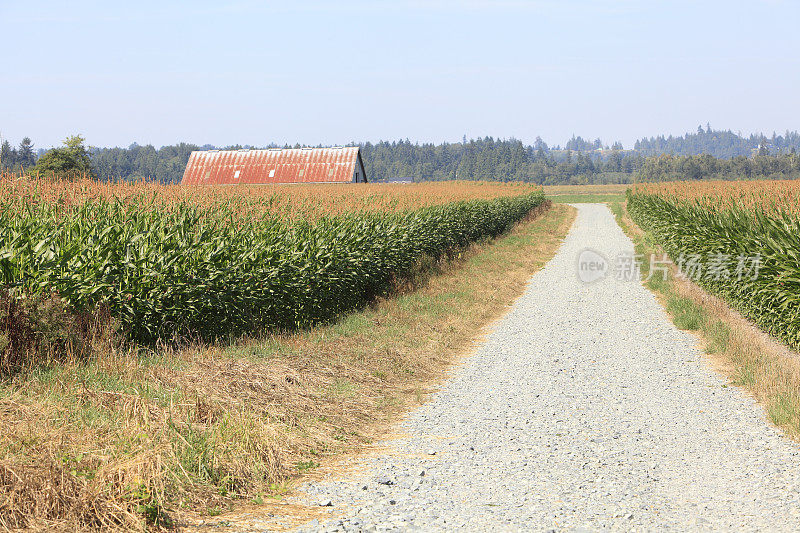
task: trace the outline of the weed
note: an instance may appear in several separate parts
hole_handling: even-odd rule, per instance
[[[666,308],[670,314],[675,325],[678,329],[687,330],[697,330],[702,327],[704,320],[704,314],[701,308],[692,301],[690,299],[675,295],[669,295]]]
[[[796,407],[797,403],[797,400],[793,398],[787,393],[781,393],[776,395],[768,407],[768,415],[770,419],[775,425],[780,426],[786,425],[794,419],[797,415]]]
[[[283,497],[287,493],[291,490],[291,486],[288,482],[284,481],[284,482],[275,483],[271,483],[268,488],[269,488],[269,492],[268,497],[274,499],[279,499]]]
[[[345,379],[338,378],[333,381],[330,387],[331,393],[337,396],[351,396],[355,394],[357,389],[355,384]]]
[[[155,527],[172,528],[173,522],[156,496],[150,490],[147,486],[140,484],[129,492],[128,499],[136,504],[137,512],[144,517],[147,523]]]
[[[307,461],[300,461],[296,463],[296,467],[298,471],[303,472],[314,469],[319,467],[320,465],[319,463],[312,460]]]

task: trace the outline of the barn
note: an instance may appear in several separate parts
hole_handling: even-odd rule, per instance
[[[182,185],[278,184],[295,183],[366,183],[367,179],[359,147],[335,147],[329,148],[273,149],[212,150],[191,152],[182,181]]]

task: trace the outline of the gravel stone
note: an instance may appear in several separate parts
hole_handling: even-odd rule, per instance
[[[422,531],[519,531],[676,530],[800,531],[800,449],[767,423],[763,409],[737,387],[728,387],[724,378],[712,371],[694,336],[676,329],[654,296],[637,281],[619,281],[613,275],[587,285],[577,278],[577,257],[587,247],[610,259],[622,252],[632,254],[634,248],[604,204],[579,204],[577,221],[556,256],[532,278],[524,294],[432,400],[410,414],[400,430],[409,437],[384,443],[389,453],[361,460],[365,469],[355,479],[320,481],[301,488],[310,494],[335,500],[345,516],[327,522],[306,524],[298,530],[388,531],[418,529]],[[376,487],[370,480],[392,480]]]

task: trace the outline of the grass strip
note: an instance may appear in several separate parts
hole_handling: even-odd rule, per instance
[[[587,193],[557,194],[549,196],[547,197],[555,203],[601,203],[618,202],[624,200],[624,195],[611,193],[594,193],[588,192]]]

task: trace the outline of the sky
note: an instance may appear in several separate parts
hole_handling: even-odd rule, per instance
[[[668,1],[652,0],[397,0],[169,1],[0,1],[3,52],[0,73],[0,134],[15,144],[28,135],[39,149],[57,145],[69,134],[82,134],[91,146],[163,145],[185,142],[223,146],[237,144],[261,146],[271,142],[334,145],[350,142],[407,139],[422,142],[460,141],[464,137],[516,138],[530,144],[538,135],[551,144],[564,144],[573,134],[631,146],[638,137],[695,131],[699,124],[749,133],[800,129],[800,2],[789,0]]]

